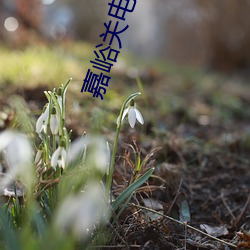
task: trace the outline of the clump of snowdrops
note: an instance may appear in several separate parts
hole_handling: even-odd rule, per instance
[[[135,93],[131,95],[124,101],[117,119],[116,135],[113,142],[107,142],[102,136],[93,136],[86,134],[72,142],[71,137],[72,131],[68,131],[65,125],[66,93],[70,80],[65,84],[52,91],[45,91],[47,102],[43,109],[42,113],[37,120],[35,130],[36,137],[31,140],[27,135],[8,130],[1,133],[0,138],[1,170],[6,169],[1,175],[0,190],[4,195],[10,196],[7,202],[1,200],[0,219],[0,249],[26,250],[33,249],[76,249],[81,246],[81,250],[92,244],[104,244],[109,237],[108,230],[102,230],[116,221],[135,191],[150,177],[154,170],[150,169],[145,173],[140,173],[141,162],[137,162],[137,175],[134,182],[129,185],[119,196],[114,197],[112,193],[113,175],[115,167],[115,160],[119,134],[122,123],[126,116],[131,127],[135,127],[136,119],[143,125],[144,121],[141,112],[135,107],[135,98],[141,93]]]

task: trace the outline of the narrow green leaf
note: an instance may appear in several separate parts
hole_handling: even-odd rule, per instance
[[[131,193],[123,205],[119,210],[119,211],[114,219],[112,223],[113,226],[119,218],[122,212],[123,212],[131,198],[132,198],[133,193]]]
[[[41,214],[37,211],[34,211],[33,219],[36,226],[37,232],[38,230],[38,234],[40,237],[44,236],[45,230],[45,223],[43,219]]]
[[[13,227],[10,224],[8,220],[8,215],[4,212],[3,211],[1,207],[0,209],[0,227],[1,227],[3,232],[6,245],[6,250],[21,250],[20,242],[17,234]]]
[[[137,173],[140,171],[142,164],[141,166],[141,162],[140,151],[137,155],[137,158],[135,170]]]
[[[144,183],[146,182],[153,172],[154,170],[154,168],[149,169],[144,175],[139,178],[132,184],[121,193],[116,200],[112,203],[112,207],[114,211],[121,205],[123,201],[127,199],[132,193]]]

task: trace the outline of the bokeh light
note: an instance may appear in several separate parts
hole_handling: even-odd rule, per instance
[[[4,26],[7,31],[12,32],[16,31],[18,27],[19,26],[18,21],[16,18],[12,17],[7,17],[9,18],[6,18],[4,22]]]

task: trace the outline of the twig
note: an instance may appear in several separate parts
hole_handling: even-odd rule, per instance
[[[93,249],[106,248],[115,248],[113,249],[118,248],[123,248],[128,246],[124,245],[119,245],[111,246],[101,245],[98,245],[94,246],[90,246],[89,249]],[[129,245],[129,247],[137,248],[141,248],[143,246],[139,245]]]
[[[185,234],[184,247],[185,250],[187,249],[187,222],[184,222],[185,230]]]
[[[222,201],[224,205],[233,219],[234,222],[236,219],[236,218],[233,213],[229,206],[228,206],[224,196],[224,192],[222,191],[220,196],[221,196]]]
[[[166,214],[169,214],[171,212],[172,208],[175,203],[178,196],[179,195],[182,184],[182,179],[181,179],[179,184],[178,189],[174,198]]]
[[[133,204],[133,203],[128,205],[133,206],[138,208],[143,209],[144,209],[153,213],[157,214],[166,218],[177,223],[187,227],[188,228],[198,232],[212,239],[220,242],[234,248],[237,248],[237,246],[233,244],[217,238],[206,233],[200,230],[189,225],[185,222],[182,222],[172,218],[172,217],[165,215],[152,209],[139,205]]]
[[[237,217],[237,219],[236,217],[234,221],[233,221],[235,226],[237,226],[238,222],[239,223],[247,209],[249,205],[250,201],[250,194],[249,194],[246,202],[244,207],[241,212]]]

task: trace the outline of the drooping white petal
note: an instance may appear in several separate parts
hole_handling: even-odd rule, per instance
[[[141,113],[140,112],[140,111],[135,108],[136,118],[141,124],[144,124],[144,120]]]
[[[136,115],[135,108],[134,107],[130,107],[128,114],[128,120],[131,127],[134,128],[136,120]]]
[[[66,198],[61,205],[57,211],[54,222],[56,228],[59,232],[70,233],[74,235],[78,239],[84,240],[90,237],[96,225],[102,222],[105,222],[108,216],[109,211],[108,208],[107,203],[104,199],[104,192],[99,182],[95,182],[88,185],[80,195],[71,195]]]
[[[54,169],[56,167],[58,163],[58,159],[61,153],[61,147],[59,146],[54,152],[52,155],[51,160],[51,165]]]
[[[15,168],[18,166],[25,165],[27,162],[31,162],[32,156],[32,149],[29,141],[26,136],[21,134],[15,133],[15,135],[10,143],[6,149],[6,155],[8,159],[9,167],[11,168]]]
[[[48,104],[45,110],[38,119],[36,125],[36,132],[39,133],[42,131],[44,131],[45,134],[47,131],[47,126],[49,115],[49,106]]]
[[[97,169],[104,173],[107,172],[107,168],[109,167],[110,157],[110,153],[108,149],[106,141],[101,138],[95,137],[97,138],[93,138],[93,142],[94,146],[93,151],[94,149],[93,155],[94,163]]]
[[[58,163],[57,161],[59,168],[60,168],[64,169],[65,167],[65,161],[64,160],[60,155],[60,159],[58,159]]]
[[[44,122],[44,113],[42,113],[40,117],[38,119],[36,123],[36,132],[39,133],[42,131],[42,127]]]
[[[58,116],[56,114],[52,114],[50,118],[50,126],[51,132],[54,136],[55,135],[58,133],[59,129],[59,123]]]
[[[60,168],[64,169],[66,164],[67,158],[67,154],[65,149],[63,148],[62,147],[61,153],[60,157],[61,155],[60,163],[58,160],[58,164]]]
[[[92,169],[92,165],[93,166],[102,172],[106,172],[109,165],[110,159],[110,151],[108,147],[107,146],[107,142],[101,137],[97,137],[86,135],[86,136],[76,139],[71,145],[67,154],[67,162],[70,164],[76,160],[80,160],[86,162],[86,166],[90,166]],[[86,149],[88,153],[87,155],[86,153]]]
[[[45,120],[44,123],[43,123],[41,131],[43,131],[46,135],[47,131],[47,126],[48,124]]]
[[[7,147],[7,146],[11,141],[13,138],[14,134],[10,131],[7,130],[1,133],[0,134],[0,152]]]
[[[49,116],[49,111],[50,107],[49,109],[50,105],[48,104],[47,104],[44,114],[44,119],[47,120],[48,120]]]
[[[121,121],[124,119],[129,110],[129,108],[126,108],[123,113]],[[120,115],[119,115],[116,121],[116,124],[118,124],[120,117]]]
[[[67,153],[65,149],[63,148],[65,147],[59,146],[53,154],[51,158],[51,165],[54,169],[58,165],[59,167],[64,169],[66,164],[67,158]]]
[[[1,179],[0,188],[4,188],[11,182],[18,177],[21,177],[26,186],[29,187],[33,181],[32,160],[32,156],[33,156],[31,144],[26,136],[20,133],[9,131],[5,131],[0,134],[0,151],[5,150],[4,157],[8,168],[5,177]],[[6,139],[3,142],[2,139]]]
[[[88,136],[85,136],[77,139],[72,143],[71,144],[68,153],[68,162],[71,163],[76,160],[80,155],[81,157],[83,153],[86,149],[86,145],[90,142],[88,142]]]
[[[122,120],[124,119],[130,108],[131,107],[129,107],[125,109],[123,113]]]
[[[67,153],[65,149],[63,148],[62,147],[61,155],[62,157],[65,161],[66,163],[67,157]]]

